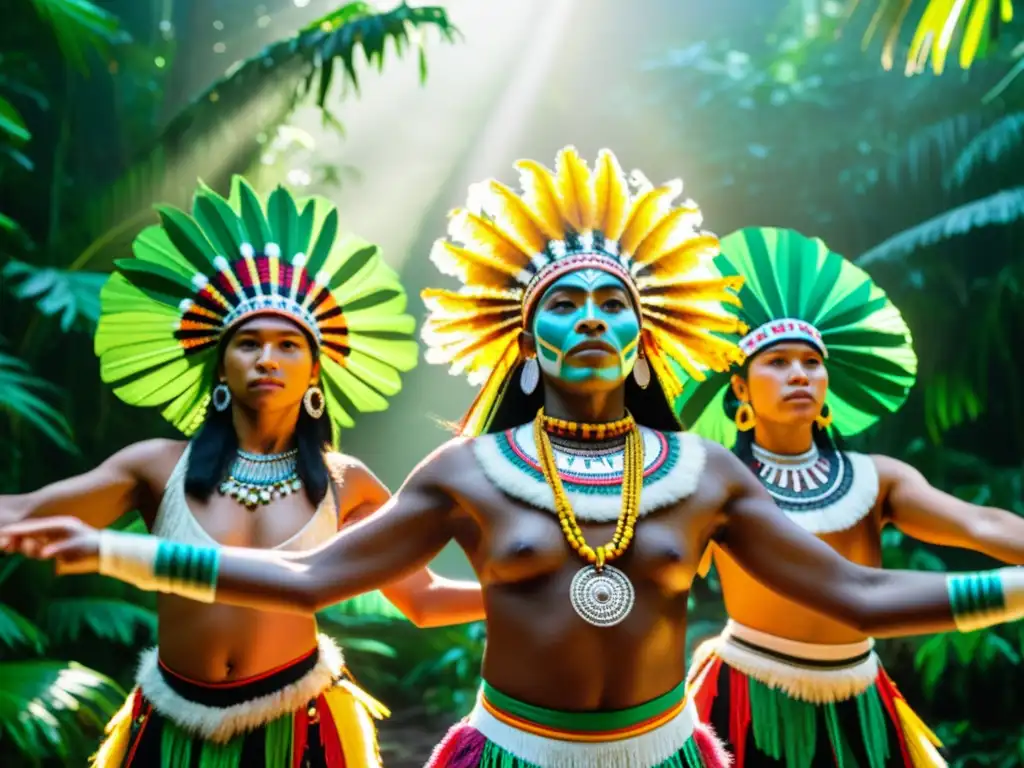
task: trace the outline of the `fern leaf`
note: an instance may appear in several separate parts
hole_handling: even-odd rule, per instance
[[[1024,186],[1008,189],[952,209],[896,234],[870,249],[855,260],[857,264],[866,269],[875,264],[893,260],[942,241],[963,235],[975,229],[987,226],[1007,224],[1024,217]]]
[[[72,453],[79,452],[72,439],[71,428],[65,417],[52,405],[43,399],[44,395],[52,395],[56,390],[51,384],[33,374],[27,364],[18,358],[0,352],[0,413],[5,412],[11,417],[23,419],[31,424],[62,449]]]
[[[154,612],[146,608],[122,600],[79,597],[51,600],[44,611],[43,626],[54,643],[76,643],[86,634],[98,639],[128,646],[133,644],[140,629],[145,633],[148,642],[156,636],[157,618]]]
[[[1013,150],[1019,148],[1024,140],[1024,112],[1016,112],[1003,117],[995,123],[975,135],[968,145],[960,152],[947,178],[947,184],[963,185],[969,177],[983,166],[997,163],[1007,154]]]

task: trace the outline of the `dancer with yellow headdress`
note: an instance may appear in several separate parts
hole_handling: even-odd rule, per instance
[[[701,216],[693,203],[674,204],[682,184],[651,185],[637,174],[631,187],[611,152],[602,152],[592,172],[572,147],[560,151],[553,172],[532,161],[519,163],[523,194],[489,181],[480,208],[456,212],[434,260],[464,283],[460,289],[426,292],[431,314],[424,329],[430,358],[483,385],[457,436],[422,462],[383,509],[314,552],[288,556],[230,547],[173,547],[163,542],[149,549],[127,534],[99,533],[77,521],[20,524],[0,530],[4,547],[56,559],[64,571],[101,571],[154,590],[191,594],[197,599],[304,613],[387,582],[425,564],[453,539],[465,550],[483,585],[488,627],[482,687],[472,713],[452,729],[428,761],[433,768],[724,768],[730,761],[712,733],[699,722],[686,689],[684,659],[687,595],[705,549],[714,540],[756,577],[792,599],[882,635],[1009,621],[1024,615],[1024,581],[1015,572],[945,575],[874,570],[853,564],[785,518],[743,464],[724,448],[679,430],[668,400],[683,388],[674,365],[698,378],[738,360],[738,348],[712,334],[738,331],[739,323],[725,308],[739,282],[712,270],[716,238],[698,230]]]

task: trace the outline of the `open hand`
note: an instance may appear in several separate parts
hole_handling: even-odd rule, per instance
[[[97,572],[99,567],[99,531],[73,517],[55,517],[24,521],[0,527],[0,551],[13,554],[18,553],[34,559],[55,560],[58,574],[76,574]]]

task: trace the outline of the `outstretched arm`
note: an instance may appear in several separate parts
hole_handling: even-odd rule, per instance
[[[441,478],[449,476],[447,449],[441,449],[417,468],[396,495],[375,514],[340,533],[314,551],[290,553],[227,547],[178,544],[155,537],[106,531],[99,533],[78,521],[65,518],[22,522],[0,529],[0,548],[57,560],[62,573],[98,571],[149,590],[167,592],[198,601],[234,604],[252,608],[310,614],[335,603],[383,586],[424,567],[452,537],[457,504],[445,490]]]
[[[709,450],[710,458],[727,487],[728,500],[717,537],[719,545],[752,576],[779,593],[873,636],[894,636],[941,632],[953,630],[968,631],[1024,617],[1024,569],[1011,568],[972,574],[946,574],[876,569],[860,566],[842,557],[833,549],[789,520],[775,505],[750,471],[726,450]]]
[[[31,493],[15,495],[0,495],[0,526],[30,519],[59,516],[73,516],[95,527],[106,527],[131,510],[152,506],[155,500],[149,498],[149,486],[145,479],[147,470],[161,461],[167,461],[169,454],[174,452],[173,440],[150,440],[130,445],[114,454],[101,464],[89,472],[48,485]]]
[[[436,574],[428,568],[423,568],[400,580],[382,588],[382,593],[410,621],[418,627],[434,627],[465,623],[485,619],[481,586],[477,582],[447,579]],[[390,491],[364,464],[345,456],[344,466],[334,466],[342,487],[339,516],[344,529],[376,512],[390,497]]]
[[[1024,517],[1001,509],[971,504],[932,487],[921,473],[907,464],[885,456],[872,456],[878,468],[886,518],[907,535],[931,544],[974,550],[1006,563],[1024,566]]]

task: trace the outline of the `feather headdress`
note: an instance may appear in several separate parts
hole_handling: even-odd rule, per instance
[[[321,383],[334,429],[351,426],[354,412],[382,411],[401,387],[399,372],[414,368],[417,356],[413,318],[405,313],[407,297],[394,271],[381,260],[377,246],[352,235],[339,233],[339,211],[325,198],[298,200],[280,186],[263,202],[243,179],[235,177],[230,201],[203,186],[195,193],[192,215],[171,207],[157,206],[161,223],[144,230],[134,241],[134,258],[116,261],[117,270],[101,290],[101,313],[94,343],[103,381],[114,385],[114,392],[130,405],[162,407],[163,416],[188,436],[197,430],[205,417],[215,377],[219,345],[225,334],[253,314],[278,314],[299,323],[315,339],[321,365]]]
[[[773,344],[784,341],[802,341],[817,347],[825,357],[830,380],[827,400],[832,416],[832,426],[841,434],[849,437],[866,429],[884,414],[898,410],[916,379],[917,363],[909,328],[897,308],[866,272],[832,250],[820,239],[807,237],[793,230],[772,228],[745,228],[723,238],[716,264],[721,273],[744,278],[737,315],[752,330],[738,341],[746,356],[751,356]],[[735,424],[723,405],[730,375],[726,373],[686,383],[683,394],[677,401],[677,411],[692,430],[731,448],[736,438]]]
[[[430,313],[422,331],[428,362],[448,364],[453,375],[467,374],[471,383],[483,386],[463,425],[469,435],[485,431],[520,356],[518,340],[545,290],[560,276],[579,269],[599,269],[619,277],[630,291],[641,319],[641,349],[671,403],[683,385],[669,361],[673,361],[690,377],[702,379],[706,370],[725,370],[741,356],[735,344],[717,335],[742,331],[742,323],[722,305],[736,303],[740,279],[720,276],[711,264],[719,251],[716,236],[699,230],[702,215],[694,202],[673,203],[683,190],[678,179],[655,187],[636,172],[628,181],[613,153],[602,149],[592,172],[573,147],[566,147],[557,154],[554,173],[535,161],[519,160],[521,194],[492,179],[472,188],[468,205],[451,213],[447,239],[438,240],[430,257],[442,272],[457,277],[464,285],[457,291],[430,288],[422,293]]]

